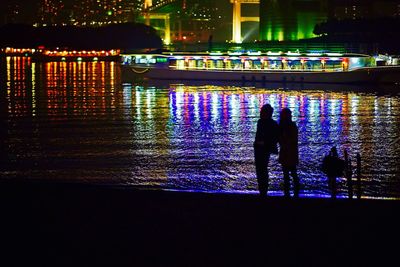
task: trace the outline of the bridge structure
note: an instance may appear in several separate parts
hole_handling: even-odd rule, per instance
[[[163,40],[164,44],[168,45],[171,44],[171,31],[170,16],[170,12],[157,12],[157,8],[158,9],[171,3],[177,1],[175,0],[168,0],[160,1],[157,5],[153,5],[153,1],[151,0],[144,0],[143,5],[143,15],[145,19],[145,24],[149,26],[151,25],[151,20],[163,20],[164,22],[164,28],[160,30],[162,30],[164,34],[163,35]]]
[[[242,35],[241,26],[242,22],[249,22],[247,21],[259,22],[261,18],[257,17],[242,17],[241,12],[241,5],[244,4],[259,4],[261,0],[230,0],[230,3],[233,4],[233,9],[232,30],[232,41],[235,43],[241,43],[242,41]]]
[[[150,26],[151,24],[151,20],[164,20],[164,28],[160,29],[163,33],[163,42],[167,45],[171,44],[171,25],[170,20],[172,11],[162,12],[161,10],[167,6],[174,3],[179,0],[163,0],[154,5],[152,0],[144,0],[143,5],[143,15],[145,19],[145,23]],[[261,0],[230,0],[230,2],[233,6],[232,27],[232,42],[237,43],[242,43],[242,32],[241,28],[242,22],[259,22],[260,20],[259,16],[257,17],[242,17],[241,10],[242,4],[259,4]]]

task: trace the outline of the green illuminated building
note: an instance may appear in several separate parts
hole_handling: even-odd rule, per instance
[[[316,24],[327,20],[328,12],[328,0],[260,0],[260,40],[269,41],[286,41],[304,39],[315,37],[313,31]]]

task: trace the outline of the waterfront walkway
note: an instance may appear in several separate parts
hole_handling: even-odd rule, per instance
[[[397,258],[399,238],[399,201],[331,199],[286,199],[279,197],[261,198],[257,195],[214,194],[149,191],[113,187],[0,181],[1,237],[2,246],[0,264],[12,262],[17,265],[46,265],[61,266],[92,265],[169,266],[265,266],[301,266],[324,266],[363,265],[388,266],[388,262]]]

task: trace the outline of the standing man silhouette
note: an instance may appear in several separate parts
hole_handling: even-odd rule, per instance
[[[283,172],[284,176],[284,191],[285,197],[290,197],[290,181],[289,172],[293,179],[294,197],[298,197],[300,185],[299,184],[299,179],[297,173],[297,166],[299,162],[298,143],[298,129],[296,125],[292,120],[292,114],[289,108],[283,108],[280,114],[279,131],[279,145],[280,143],[279,161],[282,165]]]
[[[261,109],[260,114],[260,118],[257,124],[257,130],[254,145],[254,152],[255,158],[256,172],[259,190],[261,196],[266,196],[268,189],[268,181],[269,177],[268,170],[268,165],[271,154],[277,154],[278,152],[277,148],[278,136],[279,130],[277,122],[272,119],[273,109],[270,104],[265,104]]]

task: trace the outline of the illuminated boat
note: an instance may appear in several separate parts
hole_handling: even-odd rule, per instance
[[[274,83],[278,82],[291,83],[400,83],[400,67],[396,66],[377,67],[373,57],[361,54],[317,53],[304,54],[296,53],[275,53],[269,52],[264,54],[260,52],[256,53],[176,53],[154,54],[121,54],[122,60],[122,72],[124,81],[132,81],[140,75],[151,79],[166,80],[205,80]]]

